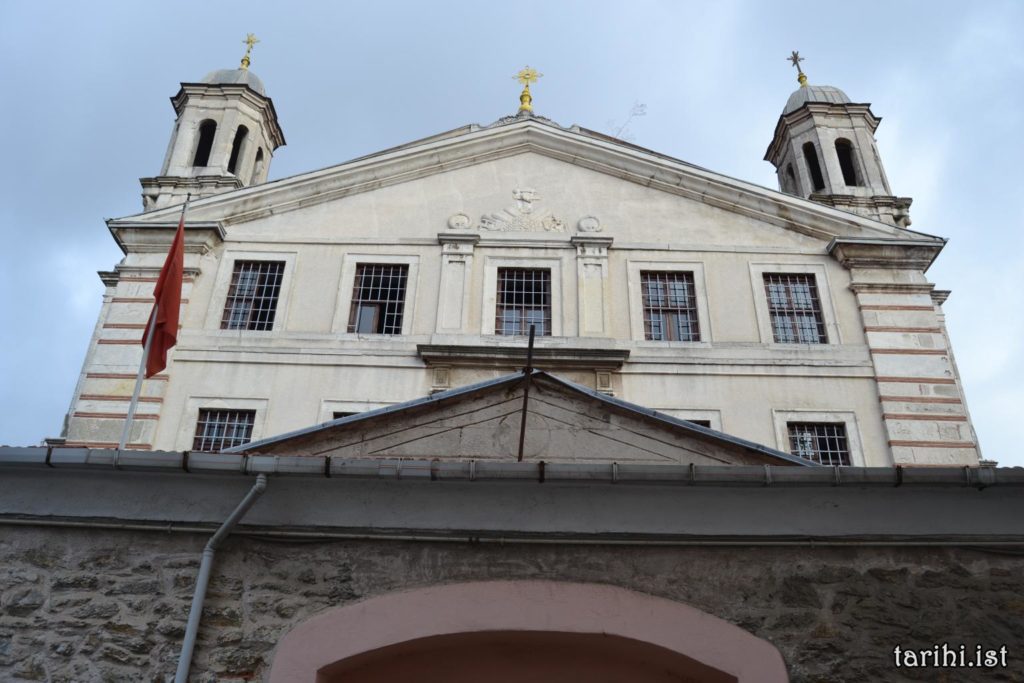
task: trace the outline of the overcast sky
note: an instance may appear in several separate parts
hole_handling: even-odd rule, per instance
[[[29,445],[59,434],[100,307],[103,287],[95,271],[112,269],[121,257],[102,220],[141,212],[139,177],[158,174],[175,116],[169,101],[181,81],[196,81],[213,68],[237,67],[247,31],[258,35],[252,66],[273,99],[288,143],[272,160],[270,180],[320,168],[468,123],[488,123],[517,109],[519,87],[511,76],[527,63],[545,75],[533,89],[535,112],[556,121],[611,133],[625,122],[635,102],[646,104],[647,114],[631,121],[625,134],[636,144],[742,179],[776,188],[773,169],[763,158],[780,111],[797,82],[786,55],[798,48],[811,83],[836,85],[884,119],[876,135],[893,192],[914,198],[912,228],[951,239],[928,275],[939,288],[954,291],[944,310],[984,457],[1009,465],[1024,465],[1016,430],[1024,398],[1024,204],[1020,199],[1024,153],[1024,2],[609,2],[376,2],[305,4],[301,2],[48,3],[5,0],[0,4],[0,129],[5,137],[0,168],[0,281],[6,294],[0,300],[0,444]]]

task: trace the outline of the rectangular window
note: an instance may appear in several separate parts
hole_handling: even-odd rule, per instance
[[[348,327],[349,333],[399,335],[402,330],[406,288],[408,277],[408,265],[400,264],[358,264],[354,284]]]
[[[200,409],[192,451],[218,452],[224,449],[248,443],[251,439],[255,416],[255,410],[224,410]]]
[[[700,332],[697,311],[693,272],[675,272],[641,271],[641,285],[643,304],[645,339],[661,341],[700,341]]]
[[[233,274],[221,323],[221,329],[256,330],[272,330],[284,267],[284,262],[272,261],[235,261]]]
[[[691,419],[693,420],[686,420],[687,422],[710,429],[711,428],[711,424],[710,420]]]
[[[497,298],[495,328],[495,335],[528,335],[530,326],[534,324],[536,336],[551,336],[551,277],[549,269],[533,269],[499,268],[497,275]]]
[[[332,415],[333,415],[332,419],[336,420],[357,414],[356,412],[342,411],[333,411]]]
[[[775,343],[827,344],[827,338],[819,294],[813,274],[764,273],[764,280],[773,335]]]
[[[794,455],[808,459],[829,466],[837,465],[850,466],[850,460],[849,447],[845,425],[841,423],[791,423],[787,423],[790,446],[790,452]]]

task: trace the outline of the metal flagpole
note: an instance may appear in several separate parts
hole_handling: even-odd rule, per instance
[[[530,329],[526,365],[523,370],[524,380],[524,392],[521,418],[517,461],[521,462],[523,459],[524,444],[525,440],[529,392],[533,368],[532,366],[534,345],[535,327],[532,323]]]
[[[150,320],[146,330],[146,341],[143,348],[143,353],[125,423],[118,447],[118,451],[115,455],[114,465],[117,466],[117,461],[120,451],[125,449],[129,436],[140,393],[152,342],[154,329],[159,311],[159,303],[155,303],[152,312]]]

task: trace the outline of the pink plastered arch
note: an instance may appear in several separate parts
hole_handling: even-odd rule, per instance
[[[452,634],[474,634],[484,632],[540,632],[615,636],[656,646],[704,664],[744,683],[784,683],[789,680],[782,656],[772,644],[728,622],[684,604],[612,586],[544,581],[488,581],[439,585],[390,593],[325,611],[298,624],[277,645],[268,681],[272,683],[319,683],[323,671],[351,657],[416,640]]]

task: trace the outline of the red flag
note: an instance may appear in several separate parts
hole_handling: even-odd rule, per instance
[[[186,201],[176,233],[166,260],[159,275],[154,292],[156,305],[150,317],[152,323],[153,313],[157,316],[152,328],[148,325],[142,341],[144,347],[151,329],[154,336],[146,364],[145,378],[149,378],[158,373],[166,367],[166,358],[168,350],[176,344],[180,308],[184,261],[184,220],[188,202]]]

